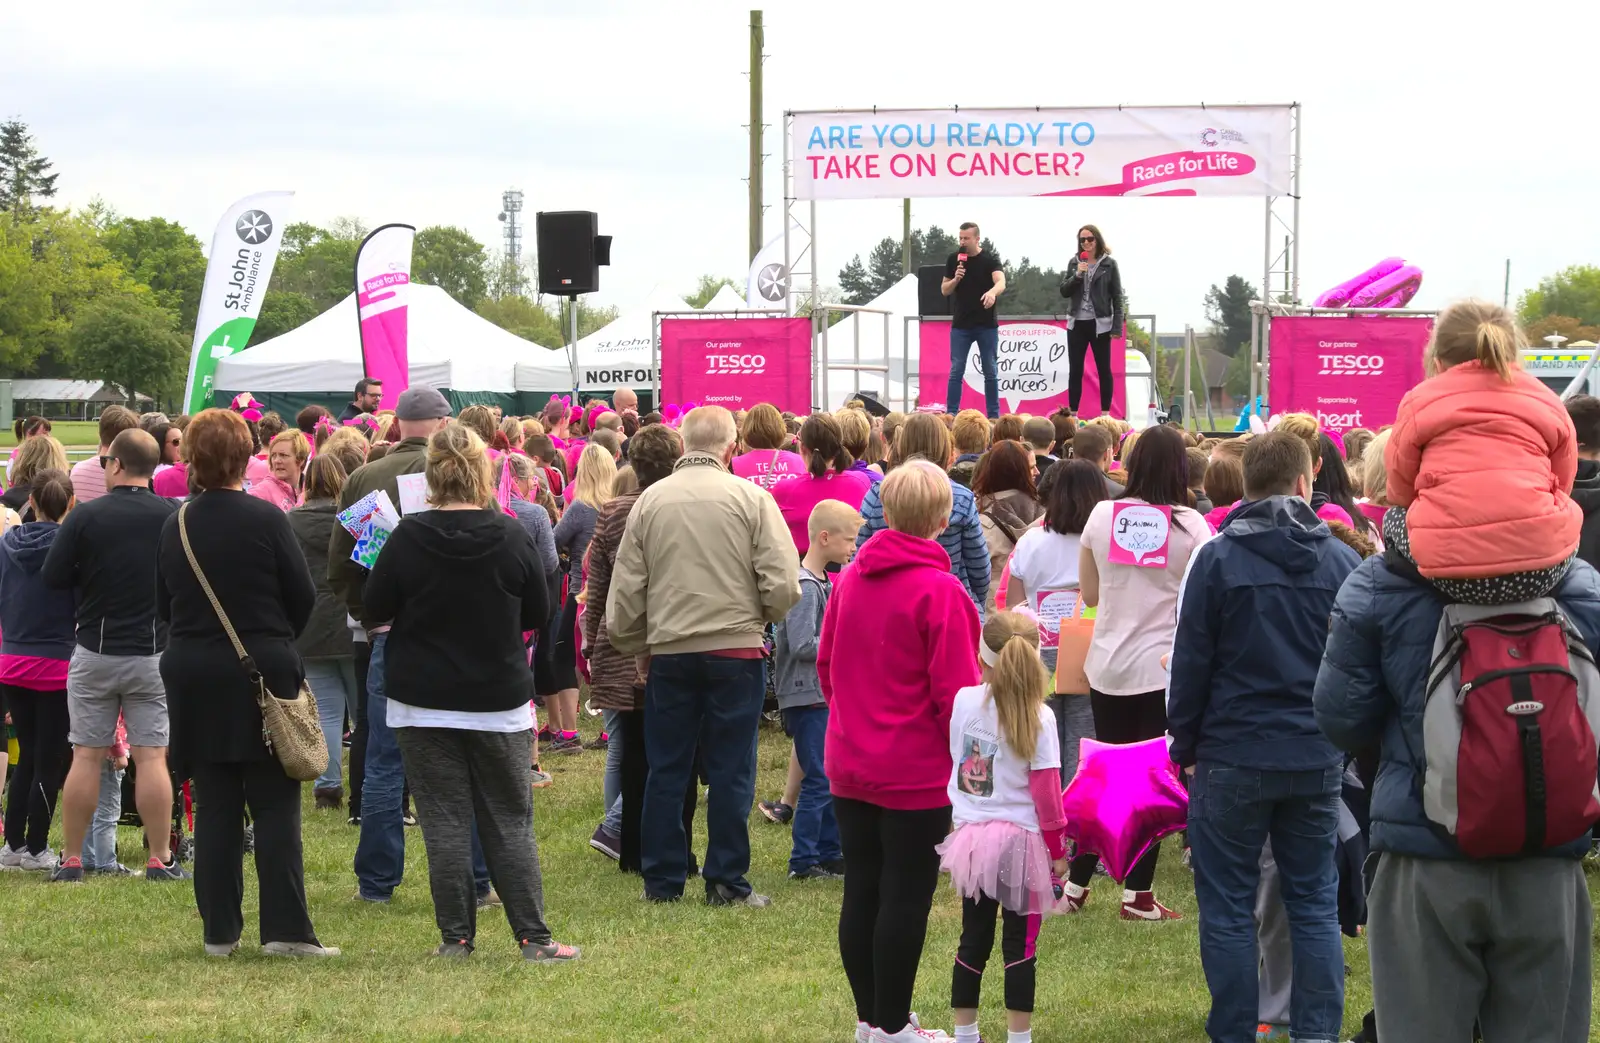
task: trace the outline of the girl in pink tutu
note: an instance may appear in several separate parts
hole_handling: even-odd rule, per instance
[[[1059,739],[1053,713],[1045,703],[1052,684],[1039,654],[1038,621],[1022,612],[992,613],[983,629],[977,653],[983,665],[983,683],[957,692],[949,725],[953,769],[948,788],[955,829],[939,847],[942,867],[963,899],[963,928],[953,971],[952,998],[957,1043],[975,1043],[982,973],[993,948],[997,911],[1001,921],[1009,1043],[1030,1043],[1035,980],[1035,945],[1041,921],[1055,903],[1051,872],[1066,873]]]

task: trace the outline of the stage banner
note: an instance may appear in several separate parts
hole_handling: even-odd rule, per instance
[[[183,403],[183,411],[193,414],[211,406],[212,386],[218,360],[245,349],[257,320],[279,248],[283,228],[287,227],[292,191],[255,193],[236,202],[224,213],[214,233],[200,300]]]
[[[1064,320],[999,321],[998,375],[1000,401],[1004,412],[1047,415],[1068,402],[1069,375],[1068,331]],[[960,404],[945,404],[951,363],[950,322],[924,318],[919,321],[918,407],[943,406],[949,413],[968,408],[985,409],[983,378],[976,344],[968,352]],[[1112,339],[1113,402],[1112,416],[1126,419],[1126,340],[1119,334]],[[1081,408],[1087,415],[1098,415],[1100,379],[1090,350],[1086,359]]]
[[[811,320],[802,316],[730,319],[698,318],[660,320],[660,372],[663,403],[718,405],[737,411],[765,401],[784,411],[807,415],[812,403]]]
[[[959,109],[794,113],[789,154],[794,157],[794,194],[801,199],[843,199],[978,196],[1101,196],[1150,195],[1263,196],[1288,194],[1291,165],[1291,108],[1284,106],[1045,109]]]
[[[382,381],[383,392],[380,409],[394,409],[400,394],[409,387],[408,324],[408,288],[415,228],[405,224],[387,224],[376,229],[363,240],[356,257],[355,276],[364,376]]]
[[[1373,430],[1393,422],[1404,393],[1424,379],[1423,354],[1432,331],[1431,317],[1363,316],[1297,316],[1272,318],[1269,333],[1269,399],[1272,413],[1305,412],[1315,415],[1325,430],[1336,439],[1349,429],[1361,427]]]

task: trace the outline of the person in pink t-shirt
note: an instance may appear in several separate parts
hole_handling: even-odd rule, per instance
[[[806,461],[800,455],[782,448],[790,437],[780,412],[771,404],[759,403],[746,414],[740,440],[748,450],[732,460],[732,472],[738,477],[749,480],[769,491],[782,481],[804,477],[807,473]]]
[[[853,460],[844,448],[838,420],[830,414],[815,414],[805,419],[800,436],[801,456],[808,461],[808,473],[800,477],[778,482],[771,489],[801,557],[809,548],[808,524],[812,509],[824,499],[839,500],[858,512],[873,483],[863,473],[850,471]]]
[[[251,496],[265,500],[286,512],[295,508],[300,503],[302,475],[309,456],[309,443],[303,434],[295,428],[281,433],[274,438],[269,449],[269,465],[271,473],[266,479],[254,483],[249,490]]]

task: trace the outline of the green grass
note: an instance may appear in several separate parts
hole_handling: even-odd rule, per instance
[[[95,449],[98,445],[98,421],[52,421],[51,434],[66,447]],[[13,430],[7,426],[0,434],[0,448],[9,448],[17,445]]]
[[[437,941],[419,832],[408,831],[406,882],[388,907],[355,903],[351,862],[357,833],[340,814],[313,812],[306,787],[305,860],[310,910],[322,940],[345,951],[332,961],[271,960],[255,953],[255,884],[247,863],[245,950],[227,961],[204,959],[191,886],[100,879],[76,887],[47,885],[38,874],[0,873],[0,996],[6,997],[6,1040],[435,1040],[439,1039],[572,1041],[668,1039],[728,1043],[762,1040],[822,1043],[852,1039],[853,1009],[835,945],[840,883],[792,884],[784,878],[790,832],[752,815],[753,884],[775,898],[768,910],[708,909],[695,880],[677,906],[645,905],[638,876],[624,876],[586,844],[601,811],[602,753],[546,758],[558,781],[534,796],[548,917],[557,938],[584,947],[583,960],[566,966],[523,965],[501,913],[481,920],[478,951],[470,961],[435,961],[426,955]],[[1101,880],[1084,915],[1047,921],[1040,940],[1035,1039],[1096,1043],[1203,1040],[1208,997],[1198,958],[1193,888],[1169,841],[1158,878],[1158,894],[1188,916],[1182,923],[1139,925],[1117,920],[1114,886]],[[949,1029],[948,988],[961,911],[947,885],[940,885],[917,984],[915,1005],[929,1024]],[[1370,1002],[1365,946],[1348,940],[1347,1036]],[[781,790],[788,748],[776,730],[762,732],[759,793],[768,798]],[[1005,1038],[999,952],[993,958],[980,1021],[988,1039]],[[124,862],[138,862],[138,831],[123,828],[119,840]]]

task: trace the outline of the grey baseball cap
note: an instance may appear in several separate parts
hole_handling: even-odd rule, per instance
[[[396,418],[403,421],[422,421],[450,417],[452,413],[451,407],[445,397],[436,389],[426,386],[409,388],[400,394],[396,408]]]

